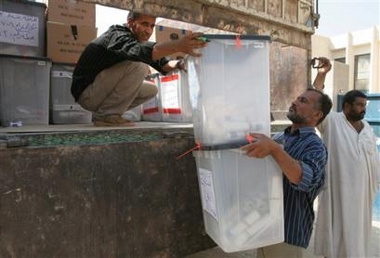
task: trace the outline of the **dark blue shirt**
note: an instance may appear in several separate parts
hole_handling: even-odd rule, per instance
[[[130,29],[125,26],[117,25],[113,25],[103,34],[88,44],[82,53],[77,63],[73,72],[73,77],[72,81],[71,92],[75,99],[77,101],[84,90],[94,81],[96,76],[102,71],[120,62],[127,60],[142,62],[147,64],[164,74],[163,67],[170,59],[164,58],[157,60],[152,60],[152,53],[155,42],[138,42]]]
[[[273,139],[284,146],[284,150],[293,158],[299,161],[302,168],[302,177],[301,182],[297,185],[293,184],[283,175],[284,201],[285,242],[289,244],[299,246],[305,248],[308,246],[311,236],[313,228],[313,223],[315,216],[313,208],[313,203],[324,183],[325,175],[325,167],[327,160],[327,149],[313,127],[300,128],[291,134],[289,126],[283,133],[275,135]]]

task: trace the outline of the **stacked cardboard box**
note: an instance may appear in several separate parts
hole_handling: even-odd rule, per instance
[[[84,49],[97,35],[97,29],[95,26],[95,4],[88,3],[72,0],[48,0],[47,25],[47,55],[53,62],[64,63],[69,63],[73,64],[77,62]]]
[[[70,92],[72,77],[72,73],[75,65],[84,49],[97,35],[97,30],[95,26],[95,4],[86,3],[74,0],[48,0],[47,23],[47,56],[53,61],[51,75],[50,113],[50,123],[57,124],[80,123],[91,123],[91,112],[85,110],[76,103]]]

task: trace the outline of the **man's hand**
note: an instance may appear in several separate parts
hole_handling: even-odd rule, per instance
[[[199,50],[207,46],[207,41],[199,39],[204,34],[200,33],[191,33],[184,36],[179,39],[165,42],[161,42],[154,45],[152,53],[152,60],[156,60],[169,55],[177,52],[181,52],[189,55],[197,57],[202,56]]]
[[[187,72],[187,70],[185,66],[185,60],[183,58],[179,58],[181,59],[178,59],[176,64],[176,68],[181,71]]]
[[[319,57],[319,68],[317,68],[318,73],[325,74],[326,74],[330,71],[332,67],[331,63],[329,59],[325,57]]]
[[[302,175],[302,168],[299,161],[294,159],[278,144],[274,141],[263,134],[251,133],[250,135],[253,139],[253,143],[243,146],[241,149],[245,152],[248,157],[263,158],[269,155],[271,155],[280,167],[284,175],[288,178],[291,183],[297,184],[301,181]]]
[[[318,62],[317,68],[318,73],[315,78],[313,84],[314,88],[321,91],[324,89],[324,85],[326,74],[330,71],[332,66],[330,61],[328,58],[324,57],[319,57],[318,60],[319,64]]]
[[[178,40],[178,44],[179,52],[181,52],[197,57],[201,56],[201,54],[199,51],[200,49],[206,47],[208,42],[198,39],[204,35],[201,33],[191,33],[183,37]]]
[[[253,142],[250,144],[246,145],[241,148],[244,152],[245,151],[246,155],[250,157],[263,158],[269,155],[278,148],[281,148],[277,143],[263,134],[254,133],[250,133],[251,138],[252,136]]]

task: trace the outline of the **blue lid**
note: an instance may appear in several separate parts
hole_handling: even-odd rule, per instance
[[[230,149],[239,148],[248,144],[250,143],[246,140],[242,140],[240,141],[229,143],[222,144],[208,145],[201,145],[201,150],[219,150]]]

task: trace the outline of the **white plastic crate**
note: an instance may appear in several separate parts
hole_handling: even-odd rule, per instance
[[[50,76],[51,76],[50,83],[50,122],[53,124],[82,124],[91,123],[92,113],[82,108],[79,104],[75,102],[74,98],[71,93],[72,74],[74,69],[74,65],[68,64],[53,63],[52,66]]]
[[[50,71],[51,63],[48,59],[38,58],[23,58],[15,56],[6,56],[0,55],[0,122],[2,126],[10,126],[14,123],[21,125],[48,124],[49,116],[49,99]]]
[[[269,136],[270,132],[270,96],[269,73],[269,50],[270,38],[266,36],[240,36],[240,46],[236,44],[236,35],[204,35],[211,40],[207,47],[202,50],[202,58],[194,58],[190,57],[187,61],[190,99],[193,110],[193,119],[195,139],[203,145],[208,146],[238,142],[244,140],[248,132],[254,132],[263,133]]]
[[[237,149],[227,149],[229,150],[199,151],[192,152],[196,160],[202,201],[204,223],[207,234],[226,252],[234,252],[248,250],[279,243],[284,241],[283,197],[282,172],[272,157],[261,159],[247,157]]]
[[[0,33],[0,54],[34,57],[46,57],[45,50],[46,21],[45,14],[46,8],[46,4],[22,0],[15,1],[13,0],[0,0],[0,22],[1,26]]]
[[[192,110],[191,105],[189,99],[189,89],[188,84],[187,73],[180,71],[169,75],[160,77],[160,95],[162,107],[162,113],[163,121],[168,122],[192,122]]]
[[[158,93],[155,97],[148,101],[142,104],[142,120],[147,121],[153,121],[158,122],[162,121],[162,107],[160,97],[160,77],[159,73],[153,73],[155,74],[151,74],[145,79],[150,81],[156,85],[158,89]]]

